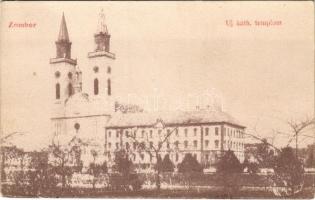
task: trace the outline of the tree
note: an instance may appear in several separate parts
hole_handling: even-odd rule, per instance
[[[306,167],[310,167],[314,168],[315,167],[315,163],[314,152],[312,149],[308,154],[308,156],[306,160]]]
[[[146,142],[151,144],[146,146],[145,142],[136,137],[134,134],[128,134],[127,137],[128,138],[132,139],[136,144],[138,144],[136,148],[140,151],[144,151],[149,154],[152,158],[154,157],[156,158],[156,162],[154,168],[156,172],[156,188],[159,192],[160,188],[160,180],[161,168],[162,160],[160,156],[160,154],[164,144],[169,142],[170,137],[174,132],[178,130],[177,126],[171,130],[166,132],[166,134],[162,135],[161,134],[158,142],[155,146],[154,143],[150,143],[149,138],[148,136],[145,138]],[[157,128],[165,129],[165,127],[161,119],[157,119],[157,124],[161,124],[162,125]]]
[[[274,148],[268,144],[267,139],[263,138],[261,141],[261,143],[256,143],[254,147],[255,148],[250,148],[250,150],[246,150],[247,152],[245,153],[250,154],[248,153],[252,154],[257,161],[260,168],[272,168],[274,165],[274,161],[275,157]]]
[[[161,163],[160,168],[161,166],[161,171],[164,172],[172,172],[174,171],[174,167],[175,167],[173,163],[170,159],[169,154],[165,155],[165,156],[162,162]]]
[[[216,165],[217,174],[218,180],[223,186],[225,191],[230,198],[237,193],[239,189],[238,181],[239,174],[243,172],[243,167],[235,155],[233,151],[229,150],[225,152]]]
[[[251,174],[255,174],[257,173],[259,168],[258,169],[258,165],[257,163],[249,162],[247,158],[246,157],[242,165],[244,170],[246,168],[247,168],[247,172]]]
[[[119,172],[120,173],[124,176],[127,176],[133,172],[133,164],[131,160],[130,160],[128,155],[126,151],[122,149],[123,150],[118,151],[115,153],[115,157],[114,161],[115,163],[113,167],[115,171]]]
[[[102,174],[108,173],[107,172],[107,165],[105,161],[102,165],[94,163],[90,163],[88,171],[89,174],[93,176],[92,186],[94,190],[95,188],[95,186],[97,178],[98,177]]]
[[[281,185],[287,189],[283,190],[283,194],[279,194],[282,196],[284,195],[291,196],[301,191],[304,183],[304,169],[302,164],[300,160],[299,160],[291,147],[284,147],[278,157],[276,158],[276,162],[274,167],[275,175],[274,180],[277,184],[277,186],[281,186]]]
[[[288,146],[295,137],[296,152],[297,158],[298,156],[298,137],[302,134],[304,130],[312,125],[314,125],[315,121],[315,119],[311,119],[307,118],[304,120],[299,121],[293,120],[288,121],[288,124],[294,134],[293,135],[289,141]]]
[[[73,152],[76,156],[78,149],[79,148],[73,148],[70,146],[61,146],[53,144],[54,145],[50,146],[50,150],[49,150],[54,159],[54,169],[56,173],[57,174],[61,176],[62,180],[62,188],[65,188],[66,186],[67,178],[71,177],[71,176],[73,173],[74,169],[72,169],[69,165],[68,167],[69,162],[73,155],[72,156]]]
[[[196,172],[198,173],[203,172],[203,168],[199,162],[197,161],[195,157],[194,157],[189,153],[187,154],[186,154],[183,160],[178,166],[178,172],[183,173],[192,173]]]
[[[193,157],[189,152],[188,155],[187,153],[181,163],[178,164],[178,172],[183,173],[186,178],[188,186],[189,188],[191,185],[192,179],[196,174],[197,173],[201,173],[203,172],[203,168],[200,163],[199,163],[195,157]]]
[[[111,181],[110,181],[113,187],[125,190],[130,189],[134,190],[138,190],[142,187],[141,186],[143,183],[140,179],[138,175],[133,173],[134,171],[134,166],[132,162],[129,158],[128,154],[125,150],[121,150],[116,152],[114,161],[115,163],[113,167],[115,171],[119,172],[121,176],[112,177]]]
[[[28,171],[28,175],[32,192],[34,195],[38,195],[44,192],[55,189],[57,185],[57,180],[55,177],[55,172],[52,166],[48,164],[48,152],[42,151],[40,152],[32,152],[31,161],[31,167],[33,170]]]

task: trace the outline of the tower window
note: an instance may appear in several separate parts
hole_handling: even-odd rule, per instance
[[[55,72],[55,77],[58,78],[60,77],[60,72],[58,71]]]
[[[108,66],[107,71],[108,74],[112,73],[111,72],[111,68],[112,67]]]
[[[60,99],[60,85],[58,82],[55,87],[56,87],[56,99]]]
[[[71,79],[72,79],[72,73],[70,71],[68,74],[68,78]]]
[[[109,78],[107,81],[107,87],[108,87],[107,91],[109,96],[111,95],[111,81]]]
[[[68,88],[68,94],[70,97],[73,93],[73,88],[71,83],[69,83]]]
[[[99,91],[99,86],[98,79],[94,79],[94,95],[98,95]]]
[[[97,73],[99,72],[99,67],[95,66],[93,69],[94,72]]]

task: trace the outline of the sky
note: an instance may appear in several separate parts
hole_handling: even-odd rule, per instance
[[[153,99],[159,98],[159,109],[172,110],[185,102],[192,106],[196,104],[196,96],[210,101],[213,96],[221,102],[224,111],[229,113],[244,125],[249,133],[254,133],[262,137],[272,137],[274,129],[290,134],[286,121],[291,120],[302,120],[307,117],[312,118],[314,113],[314,10],[312,2],[191,2],[3,2],[1,10],[2,19],[1,30],[1,134],[5,135],[15,131],[26,132],[29,136],[22,142],[36,148],[47,145],[50,132],[50,107],[54,92],[48,79],[50,72],[49,59],[55,57],[55,42],[57,38],[62,14],[64,11],[72,47],[72,57],[78,59],[78,65],[83,72],[91,67],[87,63],[87,53],[94,50],[94,35],[96,31],[99,13],[102,8],[105,12],[108,29],[111,35],[111,51],[117,55],[113,68],[113,94],[118,98],[130,97],[130,102],[139,104],[149,111],[158,109],[152,105]],[[281,26],[254,26],[254,20],[263,21],[282,21]],[[23,23],[36,23],[35,28],[8,28],[10,22]],[[279,146],[285,145],[289,138],[285,135],[277,135],[274,142]],[[252,26],[236,26],[236,21],[250,21]],[[301,138],[302,145],[307,145],[315,139]],[[233,20],[234,26],[230,27],[226,25],[226,20]],[[313,134],[310,130],[304,134]]]

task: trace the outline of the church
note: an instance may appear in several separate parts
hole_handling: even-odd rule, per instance
[[[112,75],[115,71],[115,65],[116,55],[110,50],[110,41],[111,37],[105,22],[105,16],[102,10],[99,16],[99,22],[97,31],[94,35],[95,48],[88,52],[86,58],[81,58],[88,60],[89,65],[86,71],[81,71],[78,65],[78,61],[71,56],[71,43],[64,14],[62,18],[58,38],[56,42],[56,56],[50,59],[50,66],[51,70],[50,81],[54,89],[51,121],[53,138],[53,144],[61,146],[76,145],[79,140],[82,145],[81,158],[84,167],[88,167],[91,162],[107,163],[110,168],[114,163],[115,152],[124,149],[128,154],[132,162],[143,169],[152,169],[158,155],[163,159],[167,154],[175,166],[183,160],[185,154],[190,153],[202,164],[207,167],[212,166],[223,152],[229,149],[234,151],[240,161],[244,161],[244,135],[245,127],[222,109],[211,109],[207,107],[198,107],[194,110],[185,111],[155,112],[122,112],[116,107],[115,94],[112,83]],[[86,81],[82,82],[82,75]]]

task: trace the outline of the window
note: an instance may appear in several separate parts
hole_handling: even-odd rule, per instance
[[[136,149],[137,147],[137,143],[135,142],[133,142],[133,149]]]
[[[176,141],[175,143],[175,147],[178,148],[179,146],[179,141]]]
[[[144,154],[140,154],[141,160],[144,160]]]
[[[56,87],[56,99],[60,99],[60,85],[58,82],[55,87]]]
[[[141,135],[142,138],[144,138],[145,132],[146,131],[142,130]]]
[[[116,137],[119,138],[119,132],[117,130],[116,135]]]
[[[168,136],[171,132],[170,129],[167,129],[167,134]]]
[[[99,67],[97,66],[96,65],[93,69],[94,72],[97,73],[99,72]]]
[[[111,149],[111,143],[109,141],[108,146],[108,148]]]
[[[111,81],[109,78],[107,81],[107,88],[108,96],[112,95],[111,94]]]
[[[80,128],[80,124],[79,123],[75,123],[74,126],[74,127],[76,130],[77,132]]]
[[[209,134],[209,128],[205,128],[205,136],[208,136]]]
[[[209,140],[205,140],[205,147],[209,147]]]
[[[119,149],[119,143],[117,141],[116,145],[116,149]]]
[[[158,145],[159,148],[162,148],[162,142],[159,142]]]
[[[176,128],[175,131],[175,135],[178,136],[178,128]]]
[[[177,153],[176,152],[175,159],[176,163],[179,159],[179,157]]]
[[[194,128],[194,136],[198,135],[197,134],[197,128]]]
[[[58,71],[55,72],[55,77],[58,78],[60,77],[60,72]]]
[[[136,129],[134,132],[134,138],[136,138],[137,134],[136,133]]]
[[[184,129],[185,137],[187,137],[188,133],[188,129],[186,128]]]
[[[163,130],[158,130],[159,137],[161,135],[162,131]]]
[[[150,138],[152,138],[153,132],[154,131],[150,130]]]
[[[128,142],[126,142],[126,146],[125,144],[127,150],[129,150],[130,146]]]
[[[107,71],[108,74],[112,73],[111,72],[111,68],[112,67],[108,66]]]
[[[151,150],[153,147],[153,142],[151,140],[150,145]]]
[[[98,79],[94,79],[94,95],[98,95],[99,91],[99,83]]]
[[[68,94],[70,97],[73,93],[73,88],[71,83],[69,83],[68,86]]]
[[[207,162],[209,159],[209,155],[207,153],[205,157],[206,159]]]
[[[219,135],[219,128],[217,127],[215,127],[215,134],[216,136]]]
[[[108,131],[108,137],[111,137],[111,131]]]
[[[129,137],[129,131],[126,130],[125,132],[125,136],[128,137]]]
[[[170,146],[170,143],[168,141],[167,143],[167,147],[169,150]]]
[[[73,76],[71,72],[68,73],[68,78],[71,79],[72,79],[72,75]]]
[[[194,142],[194,147],[197,148],[197,140],[194,140],[193,144]]]
[[[184,141],[184,147],[187,148],[188,148],[188,141]]]
[[[195,154],[192,156],[196,159],[197,159],[197,155]]]
[[[219,148],[219,141],[217,140],[215,140],[215,148]]]

